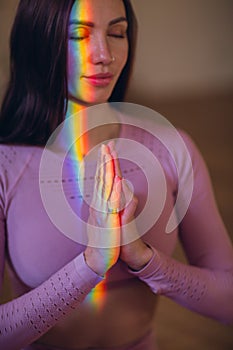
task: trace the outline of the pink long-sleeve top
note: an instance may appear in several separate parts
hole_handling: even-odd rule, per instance
[[[88,204],[91,198],[96,164],[95,160],[86,161],[81,181],[84,190],[80,190],[80,182],[77,176],[77,159],[67,156],[63,165],[62,179],[50,170],[39,178],[40,161],[43,149],[39,147],[0,145],[0,275],[2,279],[6,259],[10,268],[10,278],[16,298],[0,307],[0,349],[19,349],[33,342],[58,322],[61,318],[79,305],[91,291],[102,279],[87,266],[82,254],[85,248],[85,243],[77,237],[82,234],[81,227],[76,227],[77,239],[68,238],[52,221],[42,202],[40,189],[46,186],[56,192],[61,184],[70,208],[86,222],[88,215]],[[133,186],[135,194],[139,200],[136,216],[143,212],[149,196],[160,198],[161,184],[161,168],[165,177],[166,185],[165,202],[159,216],[156,212],[156,208],[150,207],[150,216],[155,217],[152,227],[145,233],[141,231],[142,239],[152,247],[154,254],[150,262],[140,271],[131,271],[120,259],[105,276],[106,285],[114,283],[115,289],[119,283],[128,281],[133,278],[138,278],[147,283],[154,293],[165,295],[192,310],[228,323],[233,321],[233,259],[232,246],[217,209],[207,170],[199,151],[190,139],[185,133],[181,133],[191,157],[194,180],[194,185],[190,203],[185,214],[178,227],[174,226],[171,233],[166,234],[166,228],[177,198],[177,192],[181,191],[180,208],[185,202],[187,179],[190,174],[189,164],[184,153],[168,133],[167,139],[168,147],[150,133],[140,128],[126,124],[121,127],[120,137],[116,143],[123,175]],[[153,165],[148,162],[147,158],[138,152],[138,163],[129,160],[124,154],[125,147],[120,139],[135,140],[141,147],[145,147],[157,159],[159,172],[155,171],[151,182],[148,186],[147,173]],[[178,236],[182,242],[189,264],[184,264],[171,258]],[[167,149],[173,145],[173,157]],[[176,218],[179,223],[179,205]],[[133,147],[131,143],[128,148]]]

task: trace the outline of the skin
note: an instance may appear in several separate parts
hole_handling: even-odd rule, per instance
[[[124,3],[120,0],[81,0],[75,2],[70,15],[70,22],[92,22],[87,25],[72,24],[69,28],[68,65],[68,90],[69,96],[67,116],[89,106],[107,101],[122,70],[127,60],[128,52],[128,41],[126,35],[127,24]],[[86,262],[93,271],[102,276],[120,259],[126,263],[129,267],[135,270],[141,269],[152,257],[152,250],[140,239],[126,245],[121,245],[128,233],[124,228],[124,224],[131,222],[131,228],[137,236],[137,230],[134,224],[134,214],[137,207],[137,199],[131,192],[121,175],[121,170],[113,141],[101,146],[99,151],[96,170],[93,196],[90,211],[89,221],[91,225],[89,231],[89,244],[84,253]],[[150,329],[154,314],[155,296],[146,285],[137,279],[133,279],[127,285],[109,289],[105,297],[104,307],[97,312],[88,303],[84,302],[79,309],[73,312],[41,338],[40,342],[52,345],[73,348],[103,347],[120,346],[136,340]],[[119,128],[110,126],[101,130],[101,132],[90,132],[87,136],[90,149],[101,142],[118,136]],[[109,248],[93,247],[92,244],[96,234],[95,227],[97,231],[103,227],[108,230],[108,241],[115,244]],[[113,77],[110,83],[105,86],[94,86],[84,77],[109,71]],[[108,208],[121,208],[120,213],[114,214],[108,212]],[[128,204],[122,207],[122,203]]]

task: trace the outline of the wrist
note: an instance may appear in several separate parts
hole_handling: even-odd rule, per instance
[[[104,277],[106,270],[102,264],[96,259],[94,249],[87,247],[87,248],[83,254],[84,256],[85,261],[89,268],[98,275],[102,277]]]
[[[140,255],[137,256],[139,257],[135,257],[135,259],[129,262],[128,265],[129,269],[133,271],[138,271],[144,268],[149,262],[152,258],[154,253],[152,249],[147,245],[145,243],[145,248]]]

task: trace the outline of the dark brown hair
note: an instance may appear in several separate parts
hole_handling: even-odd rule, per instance
[[[44,145],[51,134],[64,119],[67,97],[67,55],[68,27],[70,12],[75,0],[21,0],[18,7],[10,38],[10,78],[0,113],[0,143],[39,145]],[[123,101],[129,81],[135,50],[137,24],[131,4],[129,0],[123,0],[129,25],[128,29],[129,51],[128,59],[109,100],[111,102]]]

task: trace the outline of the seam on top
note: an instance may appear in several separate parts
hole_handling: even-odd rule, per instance
[[[9,183],[9,187],[7,195],[5,195],[6,199],[5,197],[4,215],[6,216],[7,211],[10,198],[13,191],[14,190],[21,179],[27,167],[33,156],[35,151],[30,149],[31,147],[32,146],[28,146],[30,153],[26,158],[25,162],[20,169],[18,175],[11,185],[11,183]],[[25,146],[13,146],[12,149],[19,150],[20,147],[27,147]]]

